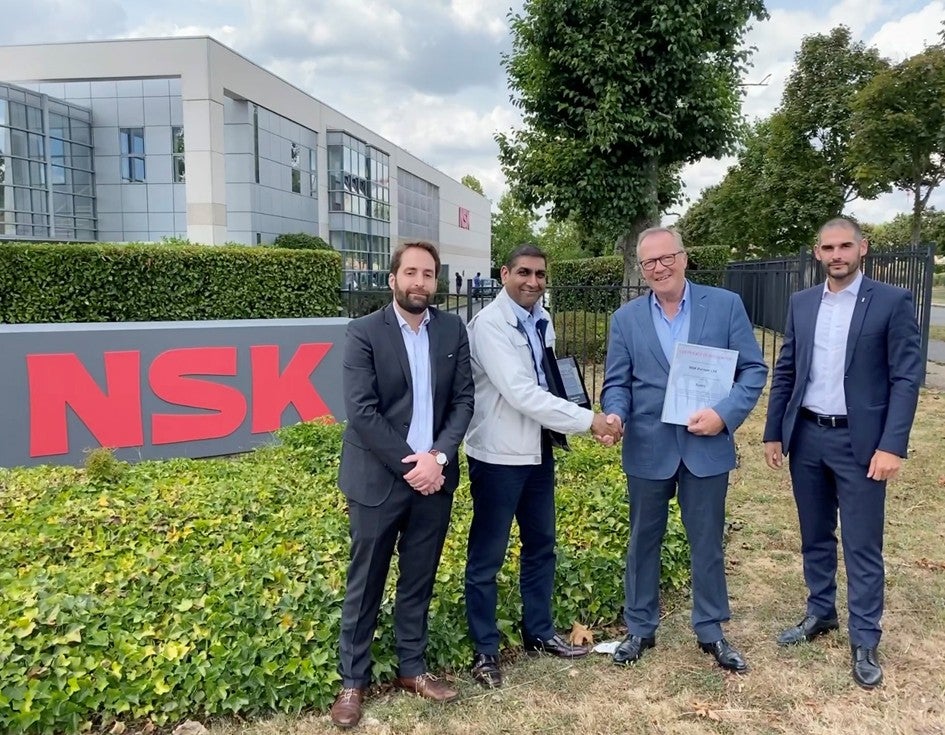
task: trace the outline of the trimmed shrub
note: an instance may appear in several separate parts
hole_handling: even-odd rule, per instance
[[[72,244],[15,244],[0,245],[0,323],[23,323],[161,321],[338,316],[339,310],[340,257],[336,252],[290,250],[240,246]]]
[[[556,338],[555,353],[560,356],[570,355],[578,358],[585,363],[603,363],[606,356],[610,315],[602,312],[580,311],[554,311],[553,316]]]
[[[113,728],[116,720],[170,725],[186,717],[327,708],[338,686],[337,646],[349,543],[344,499],[335,487],[342,427],[312,423],[281,430],[282,446],[265,448],[235,460],[175,460],[115,466],[101,455],[85,470],[62,466],[0,471],[0,732],[54,733]],[[628,517],[620,452],[576,436],[572,452],[559,455],[557,502],[559,537],[554,619],[562,629],[578,619],[591,626],[619,621]],[[458,490],[430,614],[429,665],[433,671],[465,669],[471,656],[464,617],[463,573],[472,502],[465,482]],[[499,619],[505,645],[519,645],[518,544],[514,540],[499,579]],[[688,578],[688,557],[678,512],[674,506],[663,551],[663,582],[668,589],[683,586]],[[395,661],[391,618],[395,578],[385,592],[375,650],[375,675],[382,680],[392,677]]]
[[[332,246],[319,236],[302,232],[297,233],[284,233],[277,236],[274,241],[271,247],[279,248],[296,249],[326,250],[333,251]]]
[[[553,262],[550,267],[551,292],[552,308],[557,311],[613,312],[620,304],[620,288],[623,277],[623,259],[618,256],[605,256],[601,257]]]

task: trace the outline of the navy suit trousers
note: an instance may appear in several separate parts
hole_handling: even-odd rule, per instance
[[[723,539],[728,473],[697,478],[681,462],[675,475],[663,480],[652,480],[628,475],[631,531],[626,564],[624,617],[629,633],[643,637],[653,637],[659,623],[659,592],[662,540],[667,526],[669,501],[677,492],[683,522],[691,549],[692,605],[691,623],[698,640],[707,644],[723,638],[721,623],[730,619],[730,612],[724,566]]]
[[[791,443],[789,462],[800,526],[804,575],[809,592],[807,613],[822,618],[836,617],[837,528],[838,510],[847,578],[848,623],[850,643],[857,646],[875,647],[880,641],[884,588],[883,533],[886,483],[867,478],[868,465],[861,464],[853,456],[849,428],[823,427],[799,417]]]
[[[521,539],[520,584],[523,613],[523,626],[528,634],[547,640],[555,634],[551,606],[555,569],[555,530],[554,463],[550,444],[545,444],[540,465],[499,465],[468,458],[474,512],[469,535],[465,581],[466,612],[470,635],[477,653],[496,655],[499,651],[500,635],[496,620],[497,598],[497,575],[505,560],[513,517],[517,520]]]

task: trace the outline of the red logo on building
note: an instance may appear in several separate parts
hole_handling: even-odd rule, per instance
[[[458,215],[458,224],[460,228],[468,230],[470,229],[470,214],[469,210],[459,206]]]

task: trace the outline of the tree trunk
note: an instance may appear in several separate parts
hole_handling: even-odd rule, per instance
[[[622,302],[626,301],[633,295],[628,287],[638,286],[642,280],[636,255],[636,242],[640,233],[649,228],[659,224],[658,186],[659,172],[658,162],[654,160],[648,164],[647,179],[647,192],[645,206],[624,232],[619,235],[615,247],[616,254],[622,255],[624,264]]]
[[[914,248],[919,245],[921,234],[921,221],[923,205],[921,197],[921,182],[917,180],[914,191],[914,199],[912,219],[911,246]]]

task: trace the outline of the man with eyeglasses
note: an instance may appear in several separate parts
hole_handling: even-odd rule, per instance
[[[746,660],[723,636],[722,624],[730,618],[722,545],[729,472],[737,465],[733,434],[753,409],[765,384],[768,370],[740,297],[727,290],[695,284],[686,279],[687,256],[679,233],[659,226],[643,231],[637,239],[637,258],[650,291],[620,307],[612,317],[601,403],[605,414],[620,416],[624,426],[622,460],[628,483],[631,528],[626,565],[624,617],[628,632],[612,656],[615,664],[632,664],[654,645],[659,619],[660,552],[667,521],[669,500],[676,494],[691,549],[692,603],[691,623],[701,650],[712,655],[721,668],[738,673],[748,672]],[[714,405],[693,412],[686,427],[660,421],[674,349],[678,341],[738,351],[734,382],[729,395]]]
[[[886,482],[896,476],[906,454],[923,371],[920,353],[920,336],[911,292],[864,277],[860,266],[869,246],[856,223],[840,216],[821,226],[814,254],[826,273],[826,282],[792,295],[783,342],[774,371],[764,434],[766,464],[775,469],[782,467],[784,455],[790,453],[790,470],[801,535],[804,579],[809,590],[805,615],[799,623],[782,631],[777,640],[781,646],[803,643],[839,627],[836,604],[837,540],[836,533],[839,514],[847,579],[848,624],[852,679],[867,690],[880,685],[884,676],[878,657],[884,589],[883,535]]]

